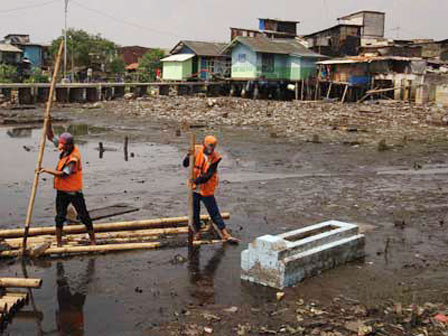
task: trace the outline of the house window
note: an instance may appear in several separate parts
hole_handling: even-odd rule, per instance
[[[238,57],[238,62],[243,63],[247,62],[246,61],[246,54],[239,54]]]
[[[214,59],[210,58],[207,58],[206,61],[205,69],[206,69],[208,73],[212,74],[215,73],[215,64]]]
[[[272,54],[262,54],[262,72],[266,72],[271,73],[269,72],[274,72],[274,55]]]

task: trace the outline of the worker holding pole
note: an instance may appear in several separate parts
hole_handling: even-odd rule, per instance
[[[82,223],[86,226],[92,245],[96,245],[95,235],[92,221],[86,206],[82,190],[83,188],[81,155],[79,149],[74,143],[74,137],[69,133],[62,133],[59,137],[55,136],[50,123],[47,129],[47,136],[48,140],[53,142],[60,152],[59,160],[56,169],[41,168],[40,173],[46,173],[54,176],[54,187],[57,191],[56,202],[56,210],[57,214],[55,219],[56,223],[56,238],[58,247],[62,247],[62,240],[63,226],[66,219],[68,206],[72,204],[77,212]]]
[[[189,157],[194,155],[194,163],[193,177],[189,180],[189,184],[193,191],[193,212],[194,240],[200,240],[200,202],[204,204],[213,222],[216,226],[219,234],[223,240],[233,243],[238,243],[237,239],[231,236],[227,229],[224,221],[221,215],[214,195],[219,182],[218,173],[218,166],[222,159],[219,153],[215,150],[218,143],[218,139],[210,134],[204,138],[202,145],[196,145],[194,152],[190,149],[183,162],[183,167],[189,167],[191,163]]]

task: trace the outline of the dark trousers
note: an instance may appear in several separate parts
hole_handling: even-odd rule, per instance
[[[55,219],[56,223],[56,227],[62,228],[66,220],[67,210],[69,205],[72,204],[76,210],[81,221],[86,227],[88,231],[93,230],[93,224],[87,209],[86,206],[84,197],[82,193],[78,192],[72,195],[62,191],[57,191],[56,202],[56,208],[57,214]]]
[[[196,231],[198,232],[200,229],[200,205],[201,201],[205,206],[212,220],[217,226],[221,230],[225,228],[225,224],[223,219],[220,213],[215,197],[213,195],[205,197],[198,193],[193,192],[193,223]]]

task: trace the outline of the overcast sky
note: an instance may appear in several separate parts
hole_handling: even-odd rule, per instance
[[[68,26],[86,30],[92,33],[99,33],[121,45],[140,45],[150,47],[172,47],[179,39],[192,39],[210,41],[228,41],[230,33],[229,27],[257,28],[257,18],[262,17],[278,18],[301,21],[298,27],[298,34],[307,34],[336,24],[336,18],[360,10],[377,10],[386,12],[386,37],[398,38],[426,38],[443,39],[448,38],[448,0],[222,0],[69,0]],[[29,33],[33,42],[49,42],[60,34],[64,25],[64,0],[18,0],[12,1],[0,0],[0,36],[10,33]]]

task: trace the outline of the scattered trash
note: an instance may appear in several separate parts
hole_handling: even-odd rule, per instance
[[[224,309],[224,312],[232,313],[236,313],[238,311],[238,307],[234,306],[233,307],[229,307],[231,308]]]
[[[285,294],[284,292],[278,292],[277,291],[276,296],[277,301],[280,301],[284,298]]]

